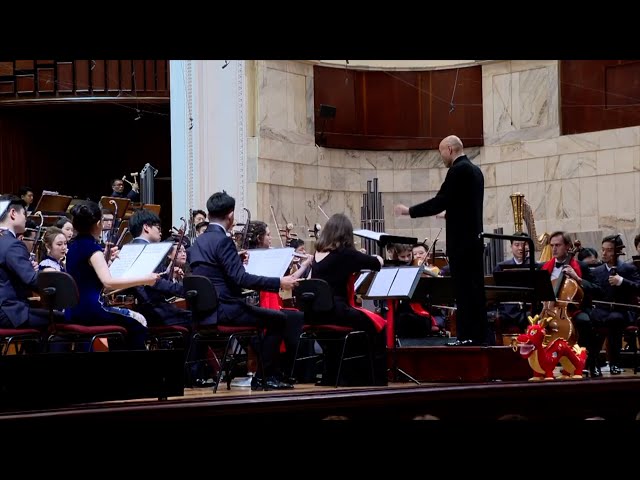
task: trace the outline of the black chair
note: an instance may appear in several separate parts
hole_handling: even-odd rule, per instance
[[[2,345],[2,350],[0,351],[0,355],[7,355],[9,352],[12,344],[16,344],[16,354],[24,354],[24,346],[26,342],[40,343],[42,340],[43,333],[36,329],[32,329],[28,328],[24,329],[10,329],[0,328],[0,345]]]
[[[72,276],[64,272],[52,271],[42,271],[38,274],[37,285],[43,302],[49,310],[50,321],[48,342],[49,344],[60,341],[73,343],[80,342],[89,342],[89,351],[93,351],[94,340],[102,338],[123,342],[128,331],[124,327],[117,325],[106,325],[90,326],[77,324],[59,323],[55,322],[54,310],[63,310],[77,305],[79,297],[77,286]]]
[[[231,387],[232,373],[234,368],[242,359],[246,359],[246,353],[242,354],[243,349],[245,350],[250,339],[255,336],[260,336],[259,329],[255,326],[203,325],[199,325],[199,320],[211,314],[218,306],[218,298],[214,287],[208,277],[196,275],[185,276],[183,281],[185,296],[193,317],[192,338],[189,348],[194,348],[196,342],[202,342],[210,344],[224,344],[224,349],[222,359],[218,364],[214,393],[216,392],[224,371],[228,391]]]
[[[321,344],[328,341],[342,341],[342,346],[335,383],[335,388],[339,385],[343,369],[343,364],[348,361],[368,358],[371,385],[374,385],[373,350],[369,336],[365,331],[357,330],[348,326],[327,322],[318,323],[317,318],[325,316],[330,316],[334,309],[334,300],[330,286],[326,281],[319,279],[307,279],[294,288],[293,295],[297,304],[305,314],[305,324],[297,346],[291,376],[294,376],[296,362],[304,360],[320,360],[324,358],[324,354],[314,354],[298,358],[301,341],[307,339],[317,341]],[[358,338],[363,340],[366,345],[366,353],[354,353],[347,355],[349,346]]]
[[[180,325],[161,325],[157,326],[148,326],[149,336],[149,350],[161,349],[165,346],[170,345],[169,349],[173,349],[177,341],[180,345],[185,345],[186,340],[189,336],[189,329]]]

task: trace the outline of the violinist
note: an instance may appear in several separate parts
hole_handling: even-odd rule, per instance
[[[591,270],[592,269],[603,264],[598,258],[598,253],[594,248],[588,247],[584,247],[580,249],[580,250],[577,256],[578,260],[587,264]]]
[[[24,232],[26,221],[26,203],[18,197],[10,195],[0,196],[0,328],[27,328],[46,329],[49,323],[48,310],[30,308],[28,298],[33,290],[37,290],[37,273],[29,257],[29,252],[23,243],[16,237]]]
[[[177,307],[174,303],[167,301],[171,297],[184,297],[184,289],[181,282],[177,282],[161,277],[153,286],[136,286],[135,291],[135,296],[138,301],[137,310],[145,316],[149,326],[176,325],[191,327],[191,312]],[[132,244],[140,244],[157,243],[161,241],[161,220],[157,214],[149,210],[142,209],[136,211],[129,220],[129,228],[133,237]],[[182,244],[175,247],[177,256],[180,250],[184,248]],[[155,273],[166,273],[160,265]]]
[[[599,294],[600,289],[594,280],[593,274],[586,263],[581,262],[574,257],[573,243],[567,232],[557,231],[550,235],[550,244],[553,257],[539,268],[549,272],[557,294],[563,286],[558,284],[557,279],[569,278],[576,282],[579,288],[584,295],[581,305],[576,306],[568,305],[564,307],[570,312],[571,320],[576,329],[578,344],[587,348],[588,362],[595,359],[599,352],[593,350],[593,331],[591,319],[587,312],[591,297]],[[593,377],[595,365],[590,363],[588,366]]]
[[[218,297],[218,308],[199,323],[203,325],[256,325],[265,330],[264,337],[256,345],[256,351],[262,360],[257,366],[265,368],[253,378],[251,388],[255,390],[265,387],[269,389],[292,389],[293,385],[283,381],[282,372],[291,372],[291,365],[283,365],[281,370],[279,350],[283,338],[287,344],[287,350],[294,352],[301,332],[304,317],[301,312],[280,311],[262,308],[247,304],[242,297],[242,288],[277,292],[280,288],[292,289],[298,281],[290,276],[279,277],[268,277],[253,275],[246,272],[233,241],[226,233],[234,223],[235,199],[223,191],[212,194],[207,201],[207,207],[210,224],[205,232],[198,237],[187,253],[193,274],[206,276],[212,281]]]
[[[619,362],[624,328],[633,322],[632,312],[623,304],[632,305],[638,304],[635,297],[640,291],[640,276],[636,267],[632,264],[622,262],[618,257],[623,254],[624,245],[620,235],[611,235],[603,238],[602,243],[602,258],[603,264],[592,271],[596,283],[600,288],[602,293],[594,303],[594,307],[591,313],[591,318],[596,328],[592,345],[588,347],[589,359],[594,359],[589,368],[593,376],[601,376],[601,370],[595,362],[604,341],[604,337],[598,334],[599,327],[604,327],[609,341],[608,357],[610,374],[615,375],[622,373]],[[605,302],[612,302],[609,306]]]
[[[427,248],[425,243],[418,243],[412,247],[412,257],[413,259],[411,263],[412,265],[417,266],[424,265],[425,269],[425,273],[429,274],[432,276],[440,276],[440,270],[437,266],[433,265],[431,261],[430,256],[431,249]]]

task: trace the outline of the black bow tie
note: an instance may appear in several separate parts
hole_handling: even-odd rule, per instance
[[[555,264],[555,268],[562,268],[566,265],[564,263],[556,262]]]

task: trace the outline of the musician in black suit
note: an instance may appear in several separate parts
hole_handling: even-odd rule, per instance
[[[111,197],[120,198],[129,198],[133,202],[138,202],[140,198],[139,191],[134,187],[126,194],[124,194],[124,181],[121,179],[113,179],[111,183],[112,189]]]
[[[462,141],[456,136],[451,135],[442,140],[439,146],[439,150],[445,165],[449,169],[442,185],[435,197],[415,206],[396,205],[394,210],[396,215],[407,215],[413,218],[437,215],[446,210],[446,252],[448,257],[457,307],[457,325],[458,339],[453,346],[486,344],[489,340],[489,332],[486,314],[484,283],[484,266],[483,262],[484,244],[479,235],[483,230],[484,177],[480,168],[473,164],[464,153]]]
[[[206,231],[197,238],[187,253],[189,262],[193,275],[207,276],[212,282],[216,291],[219,304],[217,310],[199,323],[203,325],[219,323],[225,325],[257,325],[266,330],[262,344],[255,349],[259,356],[262,352],[262,361],[264,372],[259,371],[252,381],[252,389],[261,389],[266,381],[266,387],[274,389],[293,388],[291,384],[282,381],[279,363],[279,348],[283,338],[287,347],[287,352],[294,352],[302,329],[304,315],[300,312],[262,308],[247,304],[242,296],[242,288],[263,291],[277,292],[280,288],[291,289],[297,284],[297,279],[292,276],[286,276],[281,278],[258,276],[247,273],[233,241],[227,232],[232,226],[234,219],[235,200],[224,191],[213,194],[207,201],[208,214],[210,223]],[[289,371],[284,364],[282,371]]]
[[[171,281],[167,278],[162,277],[152,286],[141,286],[135,287],[135,295],[138,300],[138,309],[146,318],[149,326],[172,325],[177,325],[191,327],[191,311],[177,307],[174,303],[166,301],[171,297],[184,297],[184,289],[182,283]],[[132,244],[141,244],[156,243],[161,241],[161,221],[158,215],[146,209],[142,209],[135,212],[129,220],[129,228],[133,237]],[[162,273],[162,266],[159,266],[155,273]]]
[[[5,195],[0,198],[0,328],[28,328],[45,329],[49,323],[47,310],[29,308],[28,298],[33,290],[37,290],[37,271],[31,260],[25,244],[16,237],[24,233],[26,221],[26,203],[17,196]]]
[[[504,303],[498,303],[496,310],[497,316],[496,322],[499,324],[496,328],[500,331],[504,331],[506,326],[516,326],[521,332],[525,331],[528,324],[527,313],[522,302],[517,303],[515,302]],[[528,257],[525,259],[525,250],[526,242],[523,240],[516,240],[510,239],[511,244],[512,258],[499,263],[494,267],[493,272],[503,271],[511,266],[522,266],[524,269],[528,264]],[[514,236],[528,237],[528,235],[522,232],[514,232]]]
[[[609,235],[602,240],[602,257],[603,264],[591,271],[596,283],[601,287],[602,294],[598,301],[611,302],[621,304],[634,304],[634,298],[640,291],[640,275],[634,265],[620,261],[619,256],[625,247],[619,235]],[[619,374],[623,371],[620,367],[620,356],[624,328],[633,322],[632,312],[620,305],[610,305],[594,302],[594,307],[591,313],[591,318],[596,328],[604,327],[609,341],[608,358],[611,375]],[[592,348],[594,354],[600,351],[605,338],[596,331],[594,341],[596,342]],[[595,364],[596,376],[598,376],[599,370]]]

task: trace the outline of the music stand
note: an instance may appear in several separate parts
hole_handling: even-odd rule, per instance
[[[144,204],[143,203],[142,208],[150,211],[156,214],[156,215],[160,215],[161,205],[157,204],[153,204],[149,203],[151,204]]]
[[[354,230],[354,235],[367,239],[375,241],[377,243],[379,251],[379,255],[384,258],[384,247],[388,244],[393,243],[408,244],[413,245],[417,243],[417,237],[407,237],[387,234],[383,232],[377,232],[365,229],[360,229],[358,230]]]
[[[388,300],[388,311],[386,327],[387,329],[387,348],[392,350],[392,368],[394,375],[394,381],[397,381],[397,373],[401,374],[410,381],[420,385],[420,382],[401,369],[397,365],[397,340],[395,334],[394,320],[395,310],[395,301],[401,299],[411,299],[419,282],[423,267],[407,266],[399,267],[383,268],[378,272],[373,272],[373,278],[367,290],[367,293],[361,298],[372,299],[383,299]]]
[[[120,198],[116,197],[102,196],[99,203],[101,208],[104,208],[109,210],[115,214],[114,207],[112,203],[110,203],[111,200],[115,201],[117,205],[117,218],[114,218],[114,220],[122,220],[124,217],[128,207],[131,202],[129,198]]]
[[[545,270],[514,269],[503,271],[497,271],[493,273],[495,281],[495,287],[491,288],[485,285],[485,289],[498,291],[502,301],[523,301],[534,305],[539,301],[554,301],[556,298],[550,278],[549,272]]]
[[[40,211],[44,215],[49,215],[64,216],[67,209],[72,200],[71,196],[60,195],[43,192],[34,211],[35,212]]]

